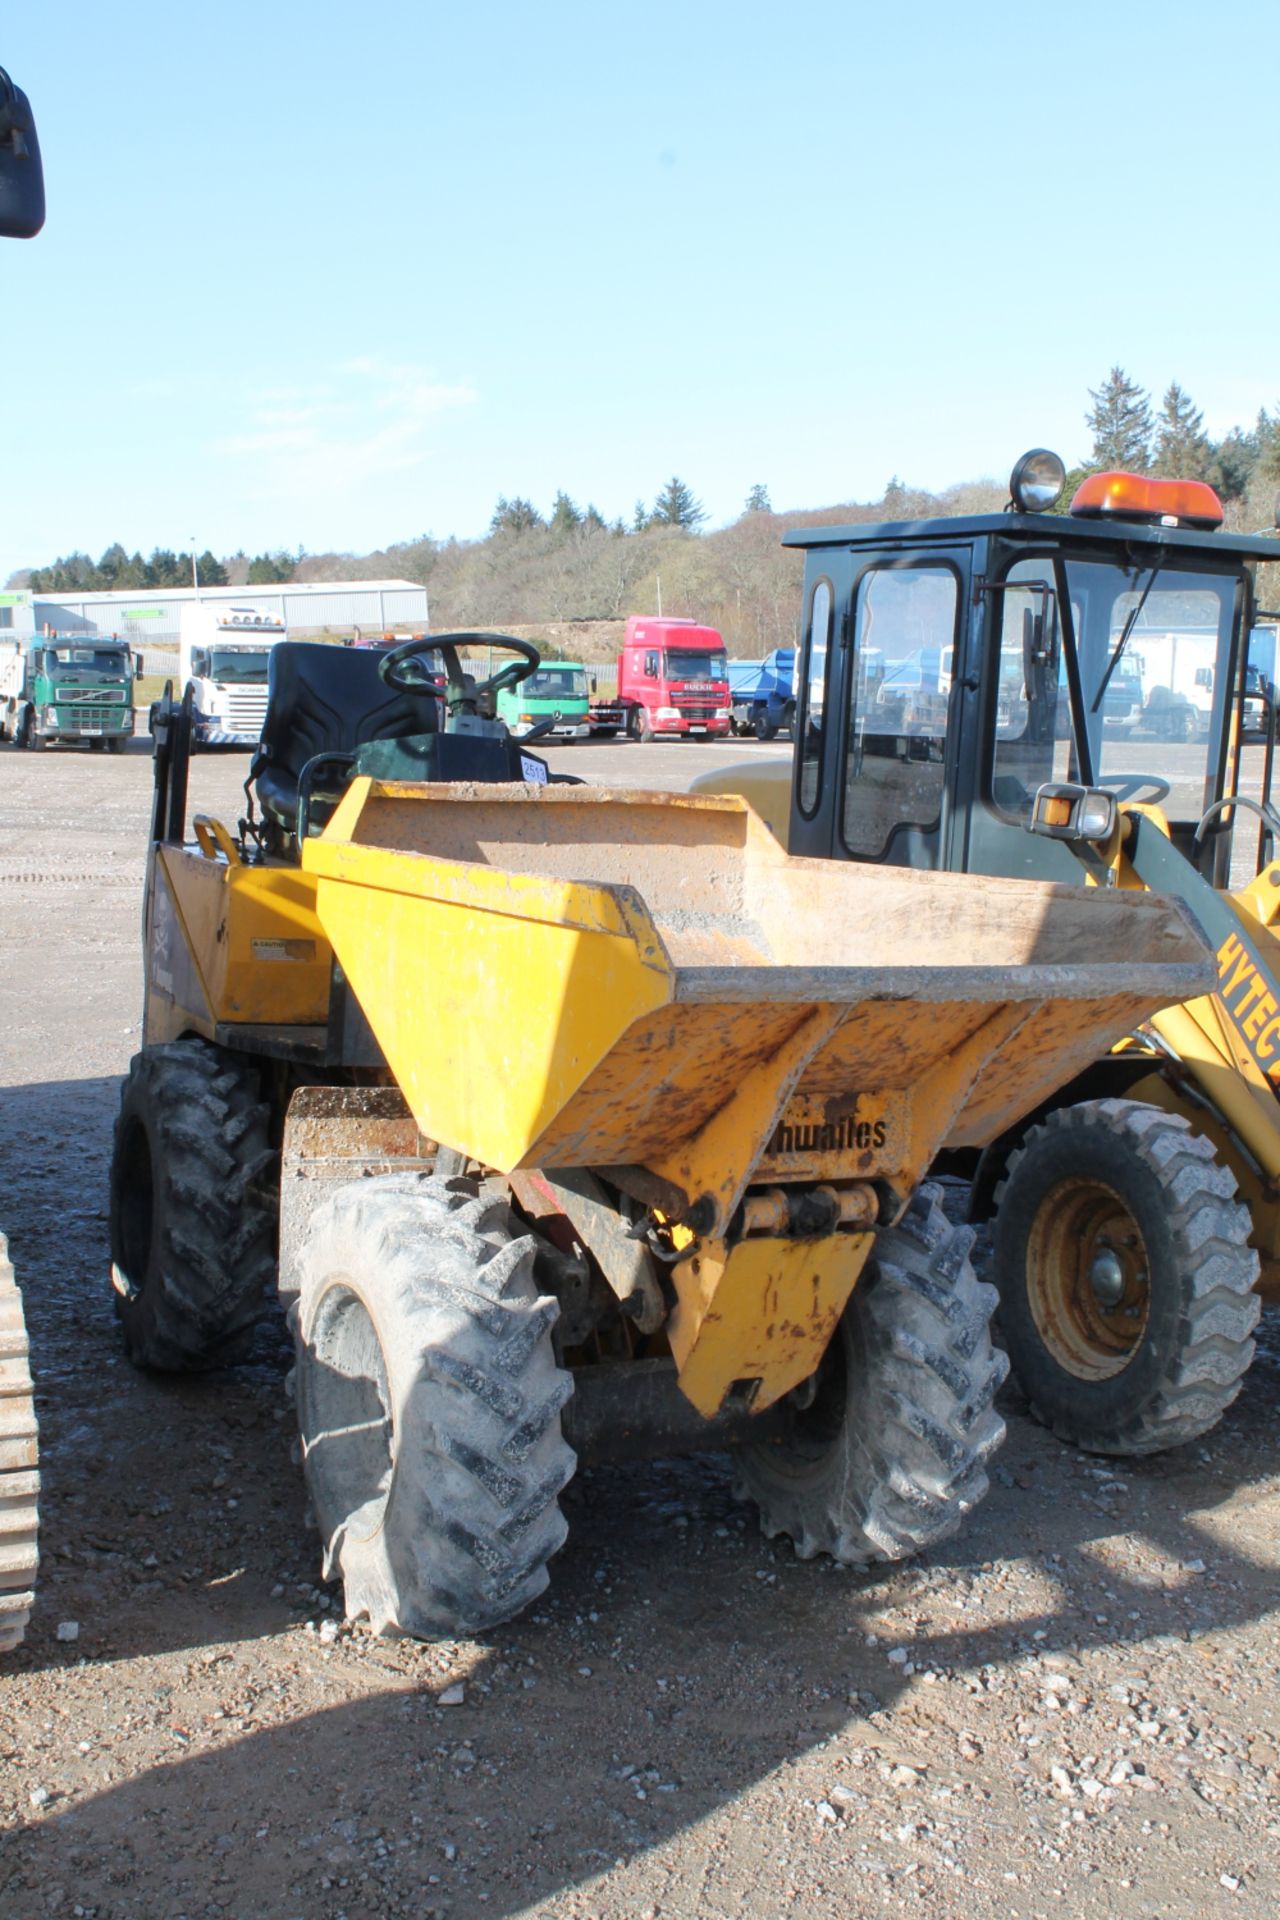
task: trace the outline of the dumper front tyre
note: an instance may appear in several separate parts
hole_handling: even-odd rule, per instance
[[[299,1259],[300,1293],[292,1314],[298,1356],[295,1393],[307,1485],[323,1541],[325,1577],[343,1580],[346,1614],[377,1633],[425,1638],[486,1630],[520,1613],[548,1584],[547,1564],[567,1535],[558,1500],[577,1463],[561,1432],[561,1410],[572,1392],[570,1376],[556,1364],[551,1337],[559,1305],[539,1292],[533,1278],[535,1246],[503,1204],[477,1195],[474,1184],[463,1179],[392,1174],[342,1187],[318,1209]]]
[[[269,1142],[269,1110],[260,1100],[257,1074],[202,1039],[188,1038],[147,1048],[133,1059],[121,1096],[110,1174],[110,1234],[113,1290],[129,1356],[138,1366],[164,1371],[200,1371],[230,1365],[247,1357],[275,1270],[277,1156]]]
[[[1004,1439],[1004,1424],[992,1405],[1009,1366],[989,1337],[996,1290],[978,1281],[969,1258],[974,1233],[947,1224],[934,1187],[921,1188],[899,1224],[880,1233],[816,1375],[784,1403],[768,1438],[737,1450],[741,1489],[756,1503],[766,1535],[790,1537],[800,1558],[826,1553],[843,1565],[859,1568],[903,1559],[949,1537],[988,1490],[986,1463]]]
[[[1058,1109],[1028,1133],[995,1194],[994,1275],[1000,1295],[1000,1328],[1015,1374],[1037,1418],[1061,1438],[1089,1451],[1117,1455],[1148,1455],[1197,1438],[1213,1428],[1236,1396],[1254,1352],[1252,1336],[1259,1312],[1257,1255],[1247,1244],[1252,1225],[1232,1173],[1184,1117],[1138,1102],[1110,1098]]]

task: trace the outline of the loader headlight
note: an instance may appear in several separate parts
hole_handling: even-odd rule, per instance
[[[1065,466],[1060,456],[1047,449],[1035,448],[1023,455],[1014,467],[1010,481],[1010,493],[1014,509],[1019,512],[1046,512],[1058,500],[1065,483]]]
[[[1116,827],[1117,803],[1114,795],[1105,789],[1089,788],[1071,783],[1043,784],[1035,794],[1029,828],[1034,833],[1062,840],[1100,842],[1108,840]]]

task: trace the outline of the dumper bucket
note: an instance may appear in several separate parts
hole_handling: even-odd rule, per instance
[[[565,786],[493,788],[384,782],[356,780],[322,837],[306,842],[302,864],[317,877],[319,920],[422,1132],[504,1173],[526,1167],[646,1168],[667,1204],[703,1231],[722,1230],[749,1182],[844,1178],[882,1181],[905,1197],[940,1147],[988,1143],[1155,1010],[1211,988],[1213,968],[1200,933],[1177,901],[1153,894],[843,864],[788,856],[740,798]]]

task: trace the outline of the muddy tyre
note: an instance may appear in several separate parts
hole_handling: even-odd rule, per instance
[[[0,1653],[11,1651],[22,1642],[33,1602],[38,1558],[38,1437],[22,1300],[9,1259],[4,1235],[0,1233]]]
[[[978,1281],[969,1259],[973,1230],[947,1226],[934,1187],[924,1187],[897,1226],[881,1232],[816,1376],[786,1402],[780,1432],[736,1453],[743,1490],[757,1505],[765,1534],[789,1536],[802,1559],[824,1552],[848,1567],[898,1561],[949,1537],[988,1490],[986,1463],[1004,1438],[1004,1422],[994,1410],[993,1399],[1008,1370],[1004,1355],[992,1347],[989,1328],[996,1290]]]
[[[139,1366],[165,1371],[200,1371],[229,1365],[246,1358],[275,1273],[277,1156],[269,1143],[269,1110],[260,1100],[256,1074],[202,1039],[189,1038],[148,1048],[134,1058],[122,1092],[110,1174],[110,1232],[113,1288],[130,1358]]]
[[[391,1175],[342,1187],[318,1209],[299,1259],[300,1294],[291,1314],[297,1347],[296,1399],[307,1485],[323,1541],[325,1576],[343,1580],[347,1616],[380,1633],[431,1637],[481,1631],[515,1616],[547,1587],[549,1560],[567,1536],[558,1498],[577,1464],[561,1433],[561,1411],[571,1392],[571,1377],[556,1364],[551,1338],[558,1303],[539,1294],[533,1275],[535,1246],[505,1205],[477,1195],[474,1183],[456,1178]]]
[[[1252,1224],[1230,1171],[1183,1117],[1138,1102],[1110,1099],[1061,1108],[1029,1132],[996,1193],[994,1256],[1002,1335],[1016,1375],[1037,1417],[1061,1438],[1089,1451],[1115,1455],[1148,1455],[1200,1437],[1215,1425],[1236,1396],[1254,1352],[1252,1336],[1260,1310],[1257,1255],[1247,1244]]]

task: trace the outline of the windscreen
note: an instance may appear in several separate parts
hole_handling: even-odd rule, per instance
[[[240,650],[215,647],[211,649],[208,677],[219,683],[246,683],[265,682],[268,672],[269,654],[268,650]]]
[[[587,677],[584,669],[552,666],[539,668],[516,690],[521,697],[550,699],[587,696]]]
[[[727,655],[723,652],[710,652],[676,649],[668,649],[666,653],[666,679],[671,680],[700,679],[724,682],[727,678]]]
[[[128,653],[123,648],[86,645],[67,646],[59,645],[53,649],[56,657],[56,670],[60,674],[69,670],[82,670],[119,677],[129,675]]]
[[[1157,801],[1173,819],[1197,821],[1211,797],[1216,759],[1218,680],[1227,652],[1239,579],[1236,574],[1209,574],[1174,568],[1166,562],[1134,566],[1103,559],[1027,558],[1010,567],[1001,599],[999,686],[994,736],[992,795],[1000,810],[1025,819],[1037,785],[1081,777],[1073,735],[1059,599],[1067,595],[1074,629],[1095,780],[1139,801]]]

